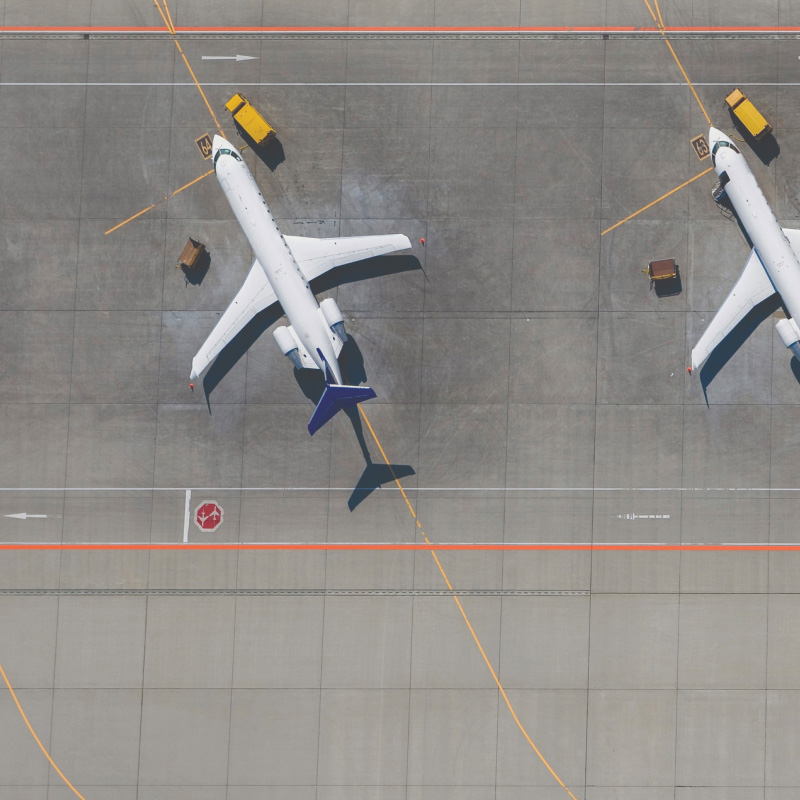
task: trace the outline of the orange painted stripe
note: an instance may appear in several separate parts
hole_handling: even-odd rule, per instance
[[[655,26],[619,26],[367,26],[359,27],[337,26],[269,26],[263,27],[241,26],[175,26],[176,33],[199,33],[232,32],[236,33],[329,32],[335,33],[360,32],[468,33],[473,32],[521,33],[601,33],[614,32],[629,33],[634,32],[661,33],[659,27]],[[129,32],[168,33],[159,26],[0,26],[0,33],[28,32],[35,33],[125,33]],[[800,33],[800,26],[672,26],[663,28],[666,33],[712,32],[717,33],[752,33],[767,32]]]
[[[36,551],[163,551],[175,550],[244,551],[484,551],[618,551],[661,552],[665,551],[694,552],[712,551],[721,552],[753,552],[800,551],[800,544],[607,544],[517,543],[507,544],[499,543],[453,544],[431,543],[272,543],[0,543],[0,551],[11,550]]]

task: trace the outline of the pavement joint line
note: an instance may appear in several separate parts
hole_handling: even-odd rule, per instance
[[[685,87],[691,85],[684,81],[656,82],[567,82],[552,81],[548,82],[205,82],[207,87],[325,87],[375,87],[379,88],[394,87],[442,87],[446,88],[495,87],[561,87]],[[173,87],[183,88],[196,86],[193,82],[184,81],[142,82],[81,81],[77,82],[39,81],[0,81],[0,86],[13,87]],[[799,87],[800,82],[747,82],[748,87]],[[695,82],[693,86],[710,87],[728,87],[730,83],[718,82]]]
[[[429,549],[439,571],[460,613],[499,691],[502,696],[511,715],[527,742],[554,779],[566,792],[572,800],[578,800],[562,780],[535,744],[520,720],[494,668],[479,639],[461,602],[448,577],[446,572],[419,521],[414,508],[407,496],[399,480],[395,474],[391,464],[361,404],[358,408],[383,459],[393,476],[396,484],[415,522]]]

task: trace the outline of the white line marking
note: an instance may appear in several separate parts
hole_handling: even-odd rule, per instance
[[[643,519],[670,519],[670,515],[658,514],[643,514],[627,513],[629,514],[615,515],[620,519],[632,520]]]
[[[233,86],[246,87],[605,87],[685,87],[689,85],[682,82],[255,82],[249,83],[235,82],[201,82],[203,87],[229,87]],[[9,82],[0,81],[0,86],[17,87],[190,87],[197,88],[194,82]],[[772,83],[741,80],[738,83],[745,83],[749,86],[786,87],[800,87],[800,82]],[[693,86],[710,87],[730,86],[730,82],[694,82]]]
[[[260,58],[257,56],[251,56],[237,54],[233,56],[209,56],[203,55],[201,60],[234,60],[238,62],[243,61],[250,60],[254,60]]]
[[[29,514],[25,512],[10,514],[6,514],[5,517],[23,520],[35,518],[47,518],[48,515],[40,514]]]
[[[530,492],[647,492],[722,493],[747,493],[751,492],[800,493],[800,487],[556,487],[456,487],[423,487],[403,486],[405,492],[441,492],[464,493],[497,492],[519,493]],[[353,492],[355,487],[316,487],[310,486],[288,487],[202,487],[194,486],[190,488],[184,487],[0,487],[0,492],[14,493],[35,492],[168,492],[184,492],[188,491],[211,492]],[[381,492],[400,491],[396,486],[387,485],[380,488]]]
[[[442,542],[432,543],[433,548],[484,546],[523,547],[639,547],[643,548],[680,547],[785,547],[800,548],[800,543],[794,542],[626,542],[474,542]],[[244,547],[256,546],[301,548],[308,546],[317,547],[323,545],[333,547],[346,546],[369,547],[386,547],[418,545],[421,550],[427,546],[422,542],[324,542],[320,541],[302,542],[261,542],[219,542],[220,545],[231,546],[240,545]],[[145,544],[151,544],[155,547],[164,546],[176,546],[174,541],[153,542],[132,540],[121,542],[75,542],[63,543],[68,546],[101,545],[119,546]],[[38,542],[27,540],[23,541],[0,542],[0,549],[7,545],[51,544],[51,542]]]
[[[189,536],[190,514],[191,493],[191,489],[185,489],[185,510],[184,519],[183,542],[188,544]]]

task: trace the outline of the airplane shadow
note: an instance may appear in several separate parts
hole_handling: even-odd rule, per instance
[[[782,306],[780,297],[776,294],[754,307],[715,349],[701,370],[700,379],[706,404],[708,406],[707,388],[720,371],[761,323]]]
[[[286,160],[284,149],[282,144],[276,136],[264,144],[257,144],[238,123],[234,120],[235,127],[240,136],[255,154],[268,168],[272,173],[276,170],[278,166]]]
[[[800,383],[800,363],[797,358],[793,356],[791,360],[790,366],[793,374],[799,385]]]

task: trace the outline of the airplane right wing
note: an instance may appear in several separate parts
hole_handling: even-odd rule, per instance
[[[390,234],[320,239],[307,237],[283,236],[307,281],[311,281],[320,275],[338,266],[409,248],[411,244],[407,236],[400,234]]]
[[[192,361],[191,380],[196,380],[213,362],[220,353],[255,315],[277,301],[276,297],[258,260],[256,258],[243,285],[210,334]]]
[[[754,307],[774,294],[775,289],[755,250],[753,249],[738,280],[692,351],[691,357],[693,370],[700,369],[714,350],[745,316]]]

